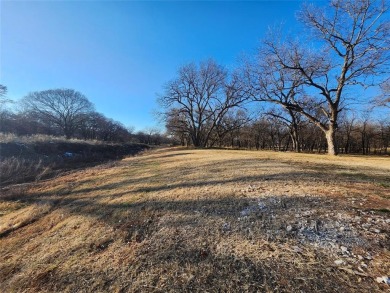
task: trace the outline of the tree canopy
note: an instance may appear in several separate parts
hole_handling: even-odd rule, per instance
[[[22,102],[26,110],[29,111],[35,115],[40,119],[48,121],[61,129],[66,138],[71,138],[77,128],[86,118],[85,114],[92,112],[94,108],[92,103],[81,93],[72,89],[53,89],[44,91],[32,92],[23,98]]]

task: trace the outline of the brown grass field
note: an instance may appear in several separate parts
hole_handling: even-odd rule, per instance
[[[390,157],[341,156],[334,158],[323,155],[222,150],[162,149],[147,152],[139,156],[63,175],[57,178],[37,183],[16,185],[0,190],[0,292],[293,292],[388,292],[390,288],[388,284],[378,282],[376,278],[390,275]]]

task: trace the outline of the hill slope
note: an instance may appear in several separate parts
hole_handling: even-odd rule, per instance
[[[389,285],[377,283],[376,278],[390,274],[390,213],[390,164],[388,158],[339,157],[335,158],[315,155],[238,151],[170,149],[150,152],[142,156],[125,159],[118,163],[95,167],[36,184],[15,186],[1,191],[0,203],[0,290],[23,292],[90,292],[109,291],[113,292],[220,291],[240,291],[373,292],[389,289]]]
[[[110,161],[122,159],[128,156],[135,155],[146,149],[150,149],[148,145],[132,143],[112,143],[92,141],[74,140],[68,140],[48,136],[22,137],[7,141],[0,135],[0,186],[51,178],[66,171],[94,166]]]

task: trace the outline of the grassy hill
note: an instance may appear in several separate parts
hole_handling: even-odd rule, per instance
[[[390,162],[388,158],[342,157],[333,158],[317,155],[261,152],[211,150],[166,149],[152,151],[140,156],[125,159],[115,164],[103,165],[67,174],[45,182],[7,187],[0,193],[0,287],[3,292],[177,292],[262,292],[381,292],[389,289],[389,285],[377,282],[377,277],[390,276]]]

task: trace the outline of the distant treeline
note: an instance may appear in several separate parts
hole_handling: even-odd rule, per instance
[[[294,132],[291,125],[279,116],[271,113],[263,113],[259,119],[250,119],[245,112],[239,110],[235,114],[224,118],[219,124],[211,133],[207,142],[207,147],[223,147],[247,149],[283,151],[291,151],[321,153],[327,153],[327,142],[321,130],[313,124],[304,119],[300,120],[297,125],[298,140],[294,142]],[[336,134],[336,147],[337,153],[352,154],[373,154],[382,155],[390,153],[390,120],[385,117],[382,119],[373,119],[369,115],[356,118],[352,115],[347,117],[342,117],[339,122],[338,130]],[[188,145],[193,145],[190,133],[184,128],[172,121],[167,125],[169,132],[175,140],[177,144]]]
[[[71,89],[56,89],[30,93],[19,102],[17,103],[6,98],[7,90],[6,86],[0,84],[0,132],[5,133],[11,133],[20,136],[25,136],[38,134],[42,134],[54,136],[64,136],[67,138],[74,138],[88,140],[96,140],[110,142],[135,142],[153,145],[167,144],[171,142],[165,135],[158,130],[150,128],[143,131],[135,132],[133,128],[124,126],[123,124],[95,111],[92,103],[81,93]]]

